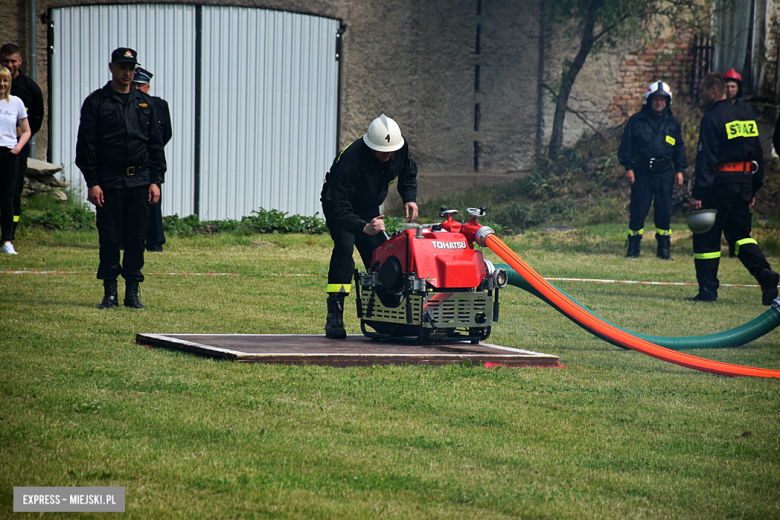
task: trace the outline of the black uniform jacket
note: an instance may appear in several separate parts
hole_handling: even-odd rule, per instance
[[[161,98],[152,96],[151,97],[158,120],[158,124],[161,132],[164,146],[169,142],[172,137],[171,117],[168,102]]]
[[[42,125],[44,114],[44,102],[41,90],[37,84],[30,78],[21,73],[12,81],[11,94],[20,98],[23,102],[27,110],[28,120],[33,136],[39,131]]]
[[[780,118],[779,116],[774,130],[773,137],[773,145],[776,153],[780,156]]]
[[[745,112],[746,112],[749,117],[754,120],[755,116],[751,106],[741,100],[742,99],[736,98],[733,104],[733,105],[739,108]]]
[[[417,165],[411,157],[407,143],[393,154],[388,162],[381,163],[361,138],[348,145],[336,158],[326,178],[321,195],[321,201],[324,215],[329,226],[336,225],[357,236],[361,236],[366,223],[379,215],[379,207],[385,200],[390,185],[397,181],[397,189],[404,203],[416,201],[417,189]]]
[[[642,171],[642,161],[637,161],[635,165],[635,159],[665,159],[671,168],[673,162],[675,172],[682,172],[687,167],[687,163],[680,122],[670,112],[668,108],[661,117],[652,114],[649,105],[645,105],[639,112],[631,116],[625,128],[618,152],[618,159],[621,165],[627,170],[637,169]],[[663,118],[656,132],[649,118]]]
[[[166,166],[162,137],[151,97],[131,87],[126,106],[121,96],[114,91],[109,84],[92,93],[85,101],[82,107],[76,150],[76,164],[83,174],[88,187],[98,185],[102,188],[121,188],[163,183]],[[127,175],[126,169],[132,166],[136,166],[134,175]]]
[[[756,120],[746,119],[746,113],[726,100],[721,100],[710,106],[705,112],[701,122],[696,162],[695,185],[692,191],[692,197],[701,201],[707,191],[715,184],[731,183],[752,184],[753,195],[762,187],[764,174],[763,161],[763,154]],[[718,164],[744,161],[756,161],[759,166],[755,174],[736,172],[716,172]]]

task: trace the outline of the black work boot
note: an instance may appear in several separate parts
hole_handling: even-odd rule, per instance
[[[777,273],[766,267],[761,273],[758,279],[762,289],[762,305],[772,305],[773,301],[778,297],[778,283],[780,280],[780,274]]]
[[[104,292],[104,296],[102,301],[97,308],[102,309],[109,309],[118,306],[117,279],[107,280],[103,280]]]
[[[696,270],[697,281],[699,286],[699,291],[697,295],[693,297],[688,297],[684,300],[699,302],[717,302],[719,283],[717,276],[719,265],[719,258],[713,258],[711,259],[695,259],[694,262]]]
[[[325,330],[327,338],[334,339],[346,339],[346,331],[344,327],[343,317],[344,299],[345,295],[341,294],[329,294],[327,300],[327,314]]]
[[[640,255],[640,244],[642,239],[642,235],[628,235],[628,248],[626,258],[637,257]]]
[[[686,297],[685,299],[686,301],[703,302],[717,302],[717,294],[713,295],[713,294],[707,291],[700,290],[700,291],[696,296],[692,297]]]
[[[664,260],[671,260],[670,253],[670,236],[664,235],[656,234],[657,246],[657,257]]]
[[[126,292],[124,300],[124,306],[127,307],[139,309],[143,309],[145,308],[142,304],[139,297],[139,282],[132,280],[126,280]]]

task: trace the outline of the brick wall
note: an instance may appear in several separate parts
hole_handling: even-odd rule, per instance
[[[646,88],[653,82],[660,80],[670,85],[675,100],[688,95],[692,60],[691,44],[692,36],[690,32],[678,31],[664,37],[658,38],[651,44],[646,45],[637,52],[627,54],[620,68],[619,84],[612,101],[608,108],[609,116],[615,124],[621,124],[631,115],[641,109]]]

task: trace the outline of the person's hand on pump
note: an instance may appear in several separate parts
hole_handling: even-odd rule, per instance
[[[365,234],[372,235],[376,235],[386,230],[384,220],[385,215],[381,215],[376,217],[364,226],[363,231]]]
[[[415,221],[418,215],[418,206],[413,202],[407,202],[405,205],[405,211],[407,222],[411,222]]]

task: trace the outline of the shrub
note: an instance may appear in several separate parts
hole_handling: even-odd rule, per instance
[[[237,230],[241,226],[240,222],[234,219],[225,219],[212,222],[214,223],[218,232],[232,232]]]
[[[528,204],[525,204],[514,201],[512,201],[503,208],[499,213],[496,218],[501,225],[524,230],[528,227],[528,222],[531,212]]]
[[[68,228],[70,223],[67,213],[62,212],[50,209],[45,211],[41,216],[37,217],[37,222],[45,227],[57,230],[64,230]]]
[[[177,213],[163,218],[163,228],[165,232],[184,235],[189,235],[193,234],[194,230],[201,225],[197,215],[190,215],[184,218],[180,218]]]
[[[260,208],[260,210],[253,210],[251,215],[242,217],[241,221],[241,225],[249,227],[259,233],[299,233],[322,234],[327,233],[327,228],[323,219],[317,217],[318,213],[311,217],[306,217],[298,215],[287,216],[287,213],[275,209],[267,210]]]
[[[94,228],[96,224],[96,214],[90,210],[86,204],[85,204],[80,207],[75,207],[68,210],[67,215],[72,227],[78,229],[85,229]]]
[[[387,234],[390,236],[403,230],[406,222],[406,218],[394,217],[386,217],[384,220]]]

